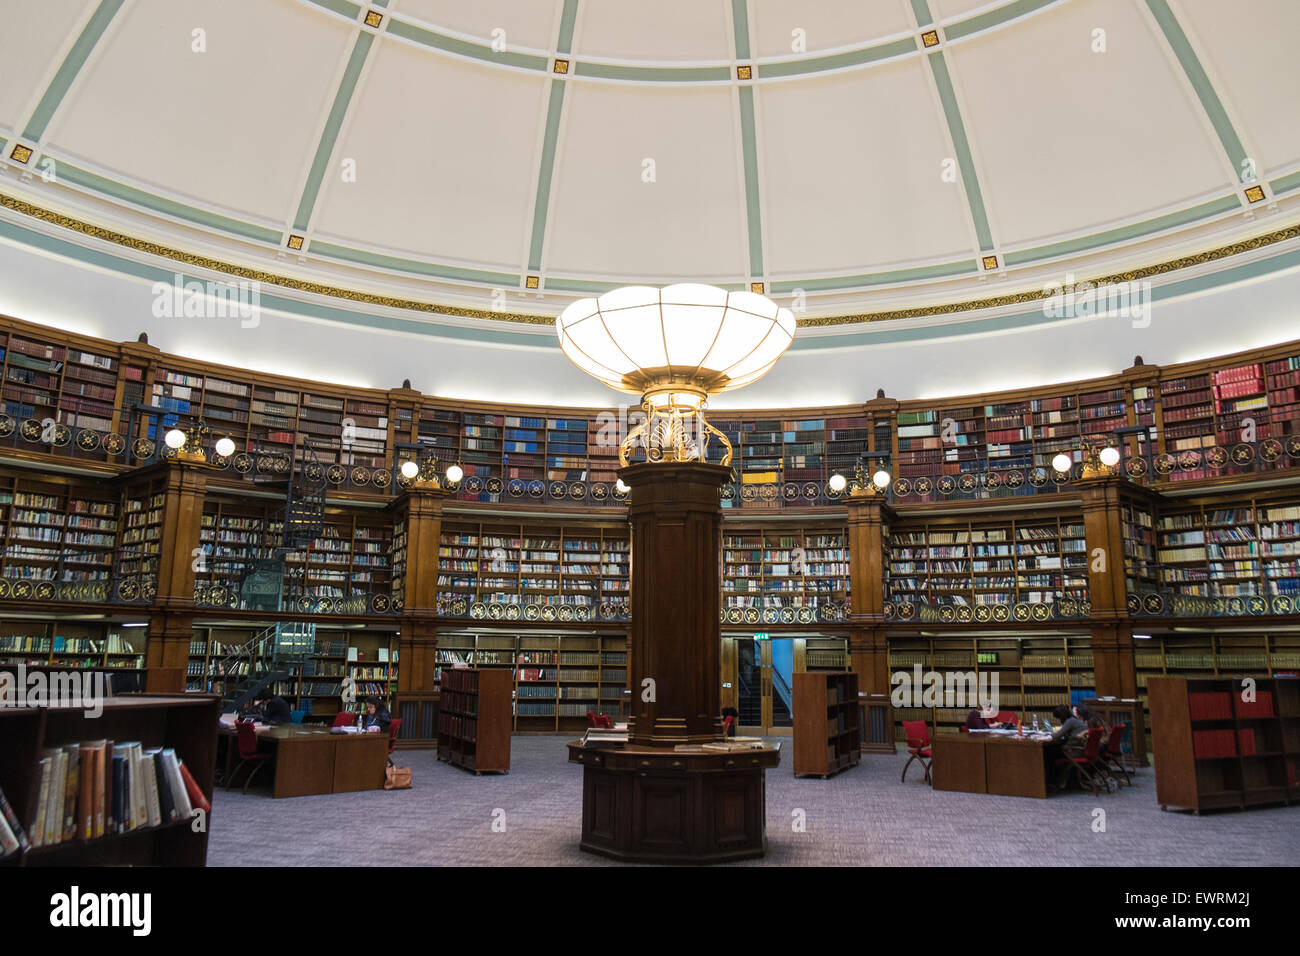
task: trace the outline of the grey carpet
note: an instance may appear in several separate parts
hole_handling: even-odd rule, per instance
[[[863,756],[861,765],[827,780],[793,777],[787,739],[780,767],[767,774],[767,857],[739,865],[1024,865],[1037,866],[1122,865],[1247,866],[1293,865],[1300,856],[1300,806],[1217,812],[1200,816],[1159,810],[1152,769],[1141,770],[1136,787],[1107,795],[1069,794],[1044,800],[932,791],[914,765],[905,784],[898,780],[906,756]],[[217,792],[211,819],[208,862],[211,866],[298,866],[486,865],[491,866],[618,865],[579,851],[582,767],[566,762],[565,737],[514,737],[509,775],[475,775],[437,762],[433,751],[399,751],[397,763],[412,766],[414,789],[273,800],[264,793]],[[1094,808],[1106,810],[1106,832],[1093,832]],[[794,810],[806,811],[807,832],[793,832]],[[493,819],[504,820],[504,832],[493,832]]]

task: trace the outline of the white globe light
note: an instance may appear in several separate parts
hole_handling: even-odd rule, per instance
[[[234,441],[229,437],[225,437],[218,440],[215,445],[215,449],[218,455],[222,457],[229,457],[235,453],[236,445]]]
[[[166,433],[164,437],[164,441],[166,445],[174,450],[178,450],[186,443],[187,437],[185,433],[178,428],[173,428]]]
[[[415,461],[407,460],[402,463],[400,467],[400,471],[403,476],[408,479],[414,479],[419,473],[419,467]]]
[[[464,475],[463,470],[458,464],[451,464],[446,471],[446,476],[449,482],[453,483],[457,483],[461,481]]]
[[[844,475],[836,473],[831,476],[828,482],[830,489],[838,493],[843,491],[847,485],[847,480]]]
[[[1102,463],[1108,467],[1113,467],[1118,464],[1120,457],[1120,453],[1118,449],[1113,447],[1107,447],[1100,452],[1100,459]]]
[[[623,494],[627,494],[631,489],[624,483],[622,479],[618,479],[615,486],[618,493]]]
[[[1071,457],[1064,453],[1059,453],[1052,459],[1052,465],[1055,470],[1060,473],[1068,472],[1073,467],[1073,461]]]
[[[585,298],[570,304],[556,320],[562,350],[580,368],[616,390],[670,398],[687,407],[700,407],[708,394],[731,390],[753,382],[767,372],[791,344],[796,326],[792,312],[753,292],[730,292],[705,284],[685,283],[658,289],[639,285],[615,289],[595,299]]]
[[[874,485],[881,490],[885,489],[889,484],[891,480],[890,474],[885,470],[881,469],[876,471],[873,475],[872,480]]]

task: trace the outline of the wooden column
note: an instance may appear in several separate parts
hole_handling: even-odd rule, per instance
[[[720,490],[730,479],[730,469],[718,465],[687,463],[639,463],[620,470],[619,477],[633,490],[628,511],[631,528],[631,613],[629,671],[631,694],[630,740],[636,745],[655,746],[707,742],[721,737],[720,694],[720,581],[721,523]]]
[[[859,675],[859,690],[864,693],[889,693],[888,651],[885,627],[884,556],[886,530],[894,515],[883,495],[854,491],[845,496],[848,513],[848,538],[850,572],[851,610],[850,652],[852,669]]]
[[[156,595],[150,621],[146,651],[146,687],[149,692],[182,693],[185,689],[189,649],[192,638],[195,551],[199,548],[207,476],[213,470],[207,463],[166,459],[131,476],[131,483],[162,479],[164,498]]]
[[[1089,596],[1092,622],[1091,637],[1097,695],[1130,698],[1136,696],[1136,668],[1127,601],[1122,513],[1124,480],[1114,475],[1082,479],[1078,484],[1082,500],[1089,573]]]
[[[444,502],[448,493],[434,484],[421,482],[406,490],[393,505],[394,513],[405,518],[407,539],[405,572],[402,599],[404,603],[399,643],[398,695],[433,691],[435,684],[438,557],[440,545]]]

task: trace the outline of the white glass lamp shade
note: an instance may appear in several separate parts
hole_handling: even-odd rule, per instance
[[[165,444],[171,449],[178,450],[186,443],[187,437],[184,431],[178,428],[174,428],[165,433],[164,439]]]
[[[215,449],[218,455],[224,458],[228,458],[235,453],[236,445],[234,441],[228,437],[223,437],[216,442]]]
[[[464,475],[463,470],[458,464],[451,464],[446,471],[446,477],[449,482],[453,483],[457,483],[461,481]]]
[[[1052,460],[1052,467],[1059,473],[1064,473],[1069,471],[1073,465],[1073,461],[1071,457],[1064,453],[1058,453]]]
[[[789,347],[796,329],[793,314],[764,296],[747,292],[729,292],[713,286],[687,283],[658,289],[642,286],[621,287],[596,298],[586,298],[570,304],[557,319],[557,332],[563,351],[577,366],[614,389],[641,394],[657,407],[700,407],[707,395],[745,386],[763,376]]]
[[[889,484],[891,480],[891,476],[888,471],[882,469],[876,471],[873,475],[872,480],[877,489],[884,490]]]
[[[1100,461],[1107,467],[1115,467],[1118,463],[1120,459],[1120,453],[1118,449],[1113,447],[1106,447],[1099,453]]]
[[[836,473],[831,476],[828,483],[831,490],[838,493],[844,491],[847,485],[847,480],[844,475]]]
[[[403,476],[408,479],[414,479],[419,473],[419,465],[414,461],[408,460],[403,462],[400,467],[400,471]]]

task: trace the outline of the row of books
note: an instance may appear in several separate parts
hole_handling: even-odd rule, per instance
[[[1241,753],[1245,754],[1246,739],[1244,735],[1249,735],[1249,754],[1255,753],[1253,731],[1246,729],[1235,732],[1230,729],[1223,730],[1199,730],[1193,732],[1193,747],[1195,758],[1219,758],[1239,755],[1238,746],[1238,732],[1243,736],[1241,740],[1243,745]]]
[[[144,748],[140,742],[116,742],[101,739],[44,750],[40,760],[36,803],[26,828],[22,827],[7,800],[0,794],[0,857],[33,847],[49,846],[76,840],[86,841],[189,819],[196,809],[207,812],[211,805],[173,748]]]

